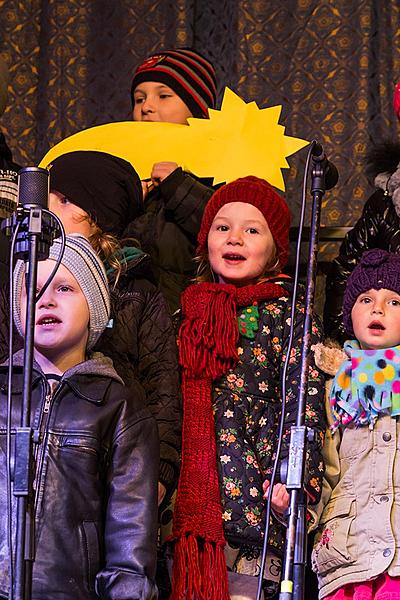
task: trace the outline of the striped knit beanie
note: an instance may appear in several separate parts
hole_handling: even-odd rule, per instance
[[[285,201],[266,180],[253,176],[247,176],[236,180],[220,187],[211,197],[204,211],[198,237],[197,255],[204,254],[207,250],[207,239],[213,220],[221,208],[226,204],[234,202],[248,203],[259,209],[267,222],[276,246],[281,269],[285,266],[288,260],[289,242],[290,212]]]
[[[89,333],[87,346],[88,350],[92,348],[106,327],[109,320],[110,310],[110,296],[106,273],[103,264],[86,238],[78,234],[66,235],[66,243],[61,262],[71,273],[78,283],[87,301],[89,312]],[[22,260],[18,260],[15,267],[13,280],[14,294],[13,316],[15,325],[19,333],[23,336],[21,316],[21,307],[20,303],[22,287],[24,283],[25,264]],[[49,259],[56,261],[62,249],[61,238],[55,240],[50,249]]]
[[[133,95],[136,88],[140,83],[148,81],[159,82],[168,86],[179,96],[189,109],[193,116],[197,118],[208,118],[208,108],[214,108],[216,103],[216,77],[214,68],[211,63],[197,52],[189,49],[176,49],[168,51],[162,51],[149,57],[141,64],[137,68],[134,75],[131,88],[131,97],[133,102]]]

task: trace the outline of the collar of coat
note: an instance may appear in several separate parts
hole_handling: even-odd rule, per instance
[[[77,396],[85,400],[96,403],[101,403],[104,397],[104,393],[110,384],[111,379],[123,385],[123,381],[116,372],[111,361],[112,360],[100,353],[94,353],[90,355],[89,359],[67,370],[61,377],[60,383],[66,382]],[[13,355],[13,370],[15,377],[13,381],[12,394],[18,394],[22,393],[23,385],[23,379],[24,351],[22,349]],[[38,363],[35,360],[33,365],[32,386],[45,376]],[[8,361],[0,366],[0,375],[6,377],[8,372]],[[4,380],[1,390],[5,393],[7,392],[7,382]]]

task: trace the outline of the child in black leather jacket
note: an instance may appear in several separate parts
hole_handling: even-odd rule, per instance
[[[31,423],[34,433],[35,474],[34,481],[35,555],[33,565],[32,598],[39,599],[49,598],[87,600],[98,598],[114,600],[135,599],[151,600],[157,597],[155,579],[159,448],[156,422],[146,408],[140,384],[125,386],[107,357],[90,351],[109,321],[110,297],[104,266],[85,237],[79,235],[68,235],[61,265],[36,305],[35,322],[34,363],[32,386]],[[8,563],[6,480],[6,410],[0,413],[0,597],[8,597],[10,582]],[[25,267],[19,260],[14,271],[14,321],[21,334],[25,332],[26,295],[24,283]],[[21,404],[23,354],[20,350],[14,357],[12,388],[12,427],[18,426]],[[49,259],[38,264],[38,290],[43,287],[60,253],[61,242],[57,239],[51,248]],[[7,391],[7,365],[0,367],[0,400],[5,407]],[[13,537],[15,541],[15,499],[13,499]]]

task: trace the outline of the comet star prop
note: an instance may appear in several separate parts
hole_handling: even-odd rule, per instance
[[[189,118],[189,126],[166,123],[130,122],[110,123],[81,131],[65,139],[52,148],[41,161],[39,166],[48,167],[54,159],[68,152],[83,150],[94,150],[109,153],[131,162],[141,179],[149,178],[154,163],[165,161],[172,161],[182,166],[185,171],[193,172],[200,177],[213,177],[214,184],[231,181],[237,178],[251,174],[268,180],[270,184],[284,191],[285,187],[281,169],[290,167],[286,158],[310,143],[303,139],[285,136],[285,127],[278,123],[282,106],[259,109],[255,102],[246,103],[229,88],[225,88],[221,110],[209,109],[209,119]]]

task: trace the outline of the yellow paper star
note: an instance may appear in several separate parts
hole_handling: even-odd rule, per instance
[[[171,161],[179,164],[187,171],[193,172],[200,177],[213,177],[215,183],[228,182],[245,175],[255,175],[263,178],[279,189],[285,190],[281,169],[289,167],[286,158],[310,143],[302,139],[285,136],[285,127],[279,124],[281,106],[259,109],[255,102],[246,103],[230,89],[226,87],[220,111],[209,109],[209,119],[189,118],[189,126],[165,123],[124,122],[106,124],[81,131],[65,139],[51,149],[42,160],[39,166],[48,166],[57,157],[68,152],[80,150],[96,150],[109,153],[129,161],[134,167],[142,179],[149,178],[154,162]]]

